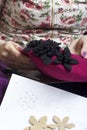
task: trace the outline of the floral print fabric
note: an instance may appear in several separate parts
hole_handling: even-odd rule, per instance
[[[5,0],[0,0],[0,17],[1,15],[2,9],[3,9],[5,4]]]
[[[67,0],[7,0],[4,7],[2,11],[2,17],[0,23],[1,27],[0,28],[1,31],[0,38],[6,40],[11,40],[15,41],[19,43],[24,42],[25,45],[29,40],[42,39],[52,39],[58,42],[61,42],[65,47],[66,43],[68,46],[73,40],[74,39],[78,38],[83,34],[86,29],[87,25],[87,6],[86,1],[82,0],[78,1],[75,1],[74,3]]]

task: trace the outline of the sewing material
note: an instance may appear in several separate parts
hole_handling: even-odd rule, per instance
[[[70,124],[66,123],[69,121],[69,117],[65,116],[67,117],[64,117],[62,121],[61,120],[59,117],[55,116],[54,115],[52,121],[54,122],[50,124],[47,124],[47,116],[43,116],[38,120],[34,117],[36,116],[31,116],[29,120],[29,124],[30,122],[31,126],[25,128],[24,130],[57,130],[55,129],[60,130],[64,130],[73,128],[76,126],[72,123],[68,123]]]

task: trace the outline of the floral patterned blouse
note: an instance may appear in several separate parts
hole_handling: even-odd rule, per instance
[[[82,35],[85,31],[87,27],[87,4],[85,0],[74,1],[62,0],[6,0],[4,1],[2,0],[0,10],[1,19],[0,20],[0,39],[7,40],[5,41],[10,40],[15,41],[19,43],[23,43],[22,42],[25,44],[31,40],[36,39],[49,39],[49,38],[62,43],[63,47],[70,44],[73,40],[82,36]]]

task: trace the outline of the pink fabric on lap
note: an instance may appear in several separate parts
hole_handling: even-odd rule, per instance
[[[72,65],[72,70],[70,72],[65,69],[61,64],[57,65],[56,65],[52,63],[49,65],[45,65],[42,60],[38,57],[33,55],[33,54],[34,53],[30,52],[25,53],[28,54],[26,55],[30,57],[30,58],[40,71],[49,76],[59,80],[74,82],[86,82],[87,80],[87,59],[85,59],[80,56],[72,54],[72,58],[74,58],[78,60],[79,64],[75,65]]]

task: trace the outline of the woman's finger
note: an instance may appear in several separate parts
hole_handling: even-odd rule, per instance
[[[80,51],[81,56],[85,58],[87,58],[87,36],[86,35],[81,38],[79,40],[76,46],[76,48],[79,52]]]
[[[70,45],[69,47],[70,51],[72,54],[76,54],[79,55],[79,51],[76,49],[79,47],[76,47],[79,39],[77,39],[73,40],[73,41]]]
[[[19,62],[8,59],[3,59],[3,63],[6,64],[7,67],[14,69],[24,69],[22,70],[31,69],[35,69],[35,66],[30,63],[28,64],[19,63]]]
[[[17,49],[21,47],[17,44],[13,42],[8,41],[6,47],[5,48],[9,55],[11,59],[15,60],[15,62],[18,58],[18,62],[23,63],[24,63],[28,64],[30,61],[30,59],[26,56],[21,53],[21,52]]]
[[[81,53],[82,57],[87,58],[87,43],[83,43],[83,45],[81,49]]]
[[[29,58],[21,53],[18,49],[21,48],[20,45],[17,44],[13,42],[9,41],[10,42],[7,42],[2,52],[2,61],[9,67],[13,68],[17,69],[15,68],[22,69],[26,69],[35,68],[35,67],[31,62]]]
[[[18,44],[16,45],[15,46],[16,43],[9,41],[7,42],[6,43],[5,50],[10,54],[12,54],[10,55],[14,57],[12,58],[17,57],[20,55],[20,51],[18,50],[17,49]]]

